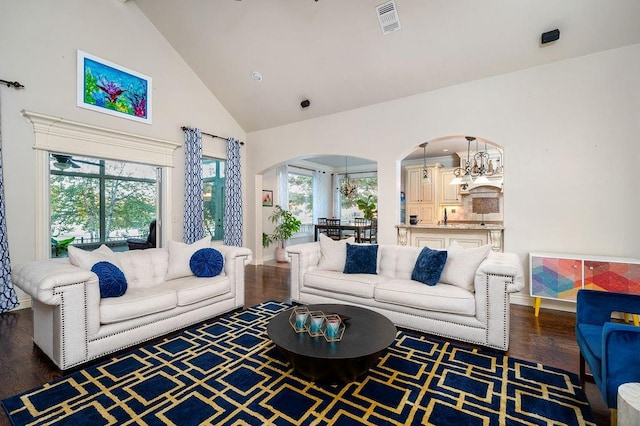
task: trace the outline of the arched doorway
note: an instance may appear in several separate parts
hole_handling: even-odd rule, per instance
[[[409,227],[407,232],[411,232],[410,227],[416,226],[415,233],[427,229],[442,231],[461,228],[488,230],[495,229],[500,231],[500,241],[495,241],[495,247],[501,247],[502,232],[504,220],[504,195],[503,186],[505,174],[504,159],[504,149],[500,145],[480,137],[455,135],[437,138],[417,145],[415,149],[402,160],[400,210],[401,223]],[[449,245],[439,236],[441,240],[429,239],[432,248],[440,247],[444,248]],[[413,245],[425,245],[428,238],[418,241],[410,237],[405,243]],[[476,244],[470,242],[466,245],[472,246]]]

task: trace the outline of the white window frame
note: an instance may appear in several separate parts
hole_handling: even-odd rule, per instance
[[[172,235],[171,221],[166,219],[172,217],[171,200],[173,153],[182,144],[174,142],[123,132],[23,110],[21,114],[31,121],[35,135],[34,148],[36,152],[36,186],[35,190],[36,200],[35,207],[36,259],[50,259],[50,208],[49,189],[50,164],[49,153],[52,152],[147,164],[162,167],[160,207],[161,214],[159,226],[162,226],[162,237],[161,246],[166,246],[167,236]]]

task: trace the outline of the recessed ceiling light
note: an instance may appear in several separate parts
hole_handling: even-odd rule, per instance
[[[262,73],[255,71],[251,74],[252,79],[256,81],[262,81],[263,79]]]
[[[446,148],[442,150],[444,151],[442,152],[447,152],[450,150]]]

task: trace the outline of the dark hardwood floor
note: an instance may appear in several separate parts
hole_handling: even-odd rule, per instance
[[[550,310],[542,309],[538,318],[534,318],[532,307],[513,305],[511,309],[511,337],[510,346],[507,355],[559,368],[578,374],[579,354],[574,334],[575,314]],[[0,399],[17,394],[60,377],[61,373],[55,367],[32,343],[32,317],[30,309],[5,313],[0,316]],[[267,265],[263,266],[246,266],[246,277],[245,306],[249,307],[268,300],[288,301],[288,292],[289,268],[278,265]],[[594,383],[586,383],[586,392],[599,425],[609,425],[609,413]],[[4,410],[0,411],[0,425],[10,425]]]

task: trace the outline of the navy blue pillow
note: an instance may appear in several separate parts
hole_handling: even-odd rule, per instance
[[[447,251],[441,250],[433,250],[425,246],[421,251],[415,263],[411,278],[412,279],[423,283],[432,286],[438,283],[439,280],[447,259]]]
[[[198,250],[191,256],[189,265],[192,272],[198,277],[213,277],[219,275],[223,268],[223,256],[219,251],[212,248],[204,248]]]
[[[345,266],[343,272],[347,274],[361,273],[366,274],[377,274],[377,257],[378,245],[373,245],[369,244],[365,245],[357,245],[346,243],[346,248],[347,250]]]
[[[90,270],[97,275],[99,280],[99,284],[100,294],[102,298],[115,297],[119,297],[126,293],[127,287],[127,282],[123,272],[115,265],[109,262],[103,261],[95,263]]]

